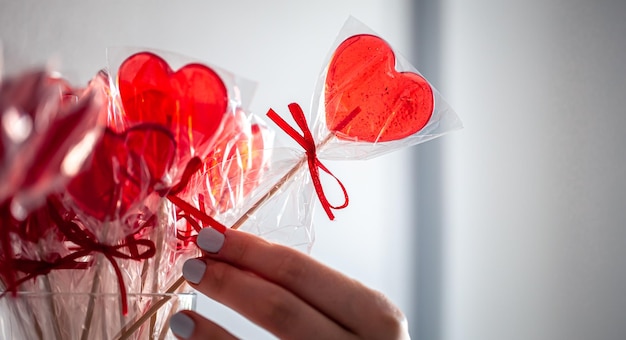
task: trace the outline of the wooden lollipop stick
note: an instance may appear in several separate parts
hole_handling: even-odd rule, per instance
[[[141,325],[145,322],[161,308],[165,303],[169,301],[176,290],[185,283],[185,279],[181,276],[172,284],[166,292],[167,295],[150,307],[150,309],[145,313],[140,316],[130,327],[122,329],[121,334],[119,334],[114,338],[119,340],[128,339],[132,334],[138,330]]]

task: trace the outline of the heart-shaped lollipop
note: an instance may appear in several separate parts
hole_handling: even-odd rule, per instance
[[[111,130],[106,130],[98,144],[94,148],[91,158],[87,163],[84,171],[78,173],[70,182],[67,187],[67,191],[77,209],[101,221],[114,220],[123,216],[130,210],[143,202],[146,197],[155,190],[168,185],[166,181],[167,173],[173,164],[175,153],[175,142],[170,132],[164,127],[154,124],[142,124],[131,128],[120,134],[116,133]]]
[[[402,139],[419,131],[426,125],[432,114],[434,106],[433,91],[428,82],[418,74],[409,72],[398,72],[395,68],[396,62],[394,53],[388,44],[381,38],[371,35],[355,35],[342,42],[333,55],[326,75],[325,100],[326,122],[329,129],[340,139],[357,141],[380,142]],[[348,117],[357,108],[361,110],[353,117]]]
[[[230,209],[256,188],[264,166],[266,158],[264,149],[266,142],[264,138],[267,134],[266,128],[258,124],[250,124],[244,111],[238,110],[233,114],[226,117],[224,124],[224,130],[214,148],[205,161],[204,170],[199,176],[203,177],[201,190],[205,191],[208,199],[205,203],[207,211],[216,211],[222,213]]]
[[[177,143],[179,165],[183,168],[192,156],[203,158],[210,152],[228,105],[228,92],[219,75],[206,66],[199,64],[188,64],[174,72],[165,60],[154,54],[142,51],[126,59],[119,68],[118,75],[119,90],[126,118],[131,123],[153,122],[168,127],[173,133]]]

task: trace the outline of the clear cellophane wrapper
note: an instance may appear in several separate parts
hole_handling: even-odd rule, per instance
[[[245,99],[250,98],[255,85],[226,71],[171,53],[124,48],[108,50],[109,68],[98,73],[85,89],[47,88],[45,97],[38,82],[35,88],[27,75],[17,80],[27,83],[16,91],[10,86],[13,81],[3,83],[2,116],[27,113],[47,123],[54,123],[63,99],[68,95],[74,101],[63,107],[82,111],[83,118],[71,126],[61,125],[53,139],[64,141],[61,149],[49,150],[36,130],[31,137],[31,145],[2,134],[1,178],[34,185],[15,185],[2,191],[2,282],[3,286],[2,311],[11,322],[0,325],[1,331],[18,338],[128,338],[139,339],[166,336],[168,316],[181,307],[193,308],[185,294],[190,288],[181,284],[181,267],[185,260],[200,254],[194,242],[197,232],[208,225],[190,210],[207,215],[226,226],[239,219],[254,198],[260,196],[270,173],[273,134],[260,118],[247,112]],[[293,214],[274,210],[273,217],[266,211],[247,218],[242,228],[285,244],[308,247],[309,239],[295,239],[279,222],[269,229],[258,227],[275,223],[277,216]],[[194,77],[201,77],[211,85],[200,90],[209,92],[215,85],[223,100],[211,98],[224,107],[210,121],[193,110],[207,104],[194,98],[197,89],[185,89],[187,82],[197,82]],[[82,158],[75,155],[75,174],[64,173],[61,162],[78,149],[82,150]],[[33,180],[28,175],[34,168],[47,176]],[[45,157],[45,168],[40,155],[54,152],[56,164]],[[294,214],[300,225],[309,225],[306,215]],[[194,101],[191,106],[184,106],[189,95]],[[176,114],[163,113],[163,109],[173,109]],[[152,101],[155,105],[141,106],[145,101]],[[20,123],[20,115],[10,118]],[[205,126],[215,124],[210,132]]]
[[[331,48],[317,82],[312,101],[311,110],[315,115],[312,131],[316,140],[322,141],[332,133],[333,137],[318,153],[321,159],[348,160],[364,160],[431,140],[463,127],[457,114],[439,93],[410,62],[372,30],[353,17],[349,17],[342,28]],[[363,100],[358,117],[351,121],[345,121],[348,126],[340,131],[333,131],[329,126],[333,120],[332,112],[349,112],[356,107],[338,108],[343,97],[351,95]],[[359,37],[376,38],[374,42],[364,42],[362,49],[373,49],[375,53],[353,51],[351,45],[357,45]],[[367,121],[370,125],[368,131],[350,132],[351,123],[359,124],[358,120]],[[420,115],[425,117],[423,121],[397,118],[399,111],[410,117]],[[402,131],[392,131],[395,124],[416,125],[412,131],[409,127]],[[387,102],[382,111],[371,111],[380,107],[366,103],[376,101]],[[402,87],[409,87],[417,80],[422,88],[415,91],[409,91]],[[339,70],[341,63],[351,62],[350,57],[355,57],[353,62],[347,69]],[[393,90],[393,83],[397,83],[396,93],[385,92],[386,89]],[[353,85],[356,83],[371,84],[368,88]],[[413,78],[406,82],[400,82],[405,75]],[[430,99],[430,111],[418,112],[425,109]],[[378,53],[378,49],[388,49],[387,53]]]
[[[180,196],[190,195],[187,200],[202,210],[203,204],[199,201],[204,201],[205,211],[216,205],[218,209],[212,211],[212,216],[228,228],[232,227],[258,235],[270,241],[296,248],[305,252],[309,252],[314,242],[313,223],[313,210],[308,207],[314,203],[315,194],[306,173],[299,173],[287,183],[280,183],[285,174],[291,171],[297,159],[302,157],[301,151],[281,145],[274,145],[275,128],[258,115],[247,113],[245,109],[250,103],[256,84],[220,68],[211,66],[227,86],[233,109],[225,120],[227,124],[235,121],[240,125],[245,125],[242,130],[251,130],[262,135],[263,144],[257,146],[253,137],[250,145],[240,149],[246,149],[247,155],[229,156],[229,162],[222,159],[213,160],[214,167],[207,163],[199,173],[191,179],[187,189]],[[171,53],[152,50],[155,54],[166,57],[168,63],[175,69],[196,61]],[[120,49],[125,52],[120,54],[119,49],[108,49],[109,69],[118,69],[122,59],[116,55],[128,56],[128,49]],[[236,137],[223,133],[225,139],[229,140],[230,144],[219,149],[228,150],[233,147],[237,148]],[[229,179],[218,184],[206,184],[210,178],[225,178]],[[228,168],[251,168],[245,173],[238,171],[228,175]],[[226,202],[217,202],[215,192],[222,194],[216,195]]]

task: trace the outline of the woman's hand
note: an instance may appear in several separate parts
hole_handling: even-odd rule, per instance
[[[183,266],[183,275],[190,285],[210,298],[227,306],[282,339],[409,339],[405,317],[385,296],[293,249],[268,242],[251,234],[230,229],[223,234],[206,227],[199,234],[197,244],[205,251],[206,257],[188,260]],[[235,338],[220,326],[192,311],[185,311],[175,314],[169,322],[174,334],[181,339],[230,339]]]

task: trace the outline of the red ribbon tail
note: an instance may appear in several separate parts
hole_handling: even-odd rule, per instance
[[[210,216],[204,213],[182,199],[175,195],[170,194],[166,196],[172,203],[181,209],[186,213],[190,215],[199,220],[205,224],[210,226],[222,234],[226,232],[227,228],[222,224]]]
[[[203,165],[203,163],[201,159],[197,157],[193,157],[187,164],[184,170],[180,181],[169,190],[168,194],[175,195],[181,192],[187,185],[191,179],[193,175],[201,169]]]
[[[317,157],[317,146],[312,134],[307,124],[305,115],[301,107],[296,103],[291,103],[288,107],[295,121],[302,131],[302,135],[300,134],[272,109],[268,109],[267,116],[296,142],[305,149],[310,173],[314,187],[319,200],[323,208],[330,220],[334,219],[334,215],[331,209],[342,209],[348,206],[349,200],[348,194],[343,183],[322,164]],[[321,169],[335,179],[338,183],[344,195],[344,203],[339,206],[333,206],[328,200],[325,194],[320,178],[319,169]],[[360,111],[357,107],[342,124],[347,124],[348,121],[353,119]]]

